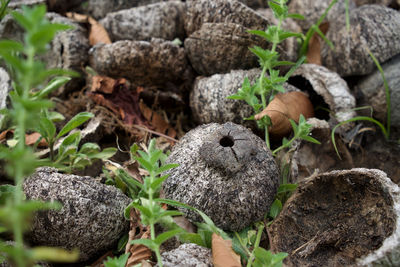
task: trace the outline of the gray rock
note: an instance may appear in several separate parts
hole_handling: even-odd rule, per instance
[[[200,29],[186,38],[184,44],[186,53],[193,67],[199,74],[208,76],[218,73],[226,73],[234,69],[250,69],[258,66],[258,59],[248,48],[256,45],[266,47],[267,43],[260,37],[252,35],[247,32],[248,29],[238,24],[228,23],[204,23]]]
[[[362,93],[361,105],[371,105],[374,111],[373,116],[382,122],[386,121],[387,112],[386,95],[381,73],[377,69],[374,72],[360,80],[356,87],[356,90]],[[385,63],[382,66],[386,80],[387,80],[390,91],[391,109],[391,124],[395,127],[400,127],[400,78],[399,74],[400,62],[400,54]]]
[[[356,4],[358,6],[370,4],[376,4],[383,5],[387,6],[393,2],[392,0],[353,0]]]
[[[245,127],[228,122],[222,125],[215,123],[200,126],[187,133],[174,148],[167,160],[168,163],[177,163],[179,166],[166,172],[170,175],[163,185],[163,189],[167,198],[179,201],[201,210],[211,218],[217,226],[225,230],[238,231],[256,221],[261,219],[268,210],[274,199],[279,182],[279,172],[271,153],[267,148],[265,142]],[[197,221],[201,220],[198,214],[192,211],[181,209],[190,220]]]
[[[0,109],[2,109],[6,108],[8,95],[11,90],[12,90],[11,84],[11,80],[8,74],[4,69],[0,67]],[[3,118],[3,116],[4,115],[0,114],[0,125]]]
[[[236,93],[241,87],[246,76],[252,84],[254,83],[261,73],[261,69],[252,69],[250,70],[234,70],[225,74],[216,74],[209,77],[204,77],[200,76],[196,78],[190,96],[190,108],[191,106],[193,116],[198,123],[202,124],[214,122],[223,123],[230,121],[239,124],[255,129],[257,124],[253,121],[248,121],[243,119],[255,114],[253,110],[245,101],[228,99],[227,97]],[[296,88],[286,83],[284,86],[288,91],[296,90]]]
[[[369,54],[368,49],[372,52],[379,62],[382,63],[400,53],[400,42],[396,41],[400,39],[400,13],[393,9],[379,5],[365,5],[355,9],[350,12],[350,32],[347,32],[345,21],[345,13],[338,17],[330,23],[330,27],[326,36],[334,44],[335,50],[330,49],[326,43],[323,43],[321,53],[323,65],[343,76],[358,75],[363,75],[371,73],[375,69],[375,65]]]
[[[216,0],[212,1],[206,0],[186,0],[187,8],[187,13],[185,17],[185,29],[188,36],[201,28],[204,23],[234,23],[250,29],[255,29],[264,30],[270,23],[270,22],[242,3],[235,0]]]
[[[8,8],[15,9],[20,8],[22,6],[31,6],[41,4],[46,4],[46,0],[13,0],[8,4]]]
[[[237,1],[241,2],[251,8],[256,9],[254,8],[259,8],[268,7],[268,2],[263,0],[239,0]]]
[[[205,248],[192,243],[186,243],[173,250],[168,252],[164,252],[161,256],[162,256],[163,265],[166,267],[213,267],[212,260],[211,249]]]
[[[29,199],[48,201],[57,201],[63,204],[63,208],[59,211],[43,211],[38,213],[34,218],[28,238],[35,245],[53,246],[62,247],[68,249],[78,248],[80,252],[80,261],[84,261],[98,253],[107,249],[111,248],[123,233],[128,230],[129,222],[124,219],[123,212],[125,207],[130,203],[130,199],[115,187],[109,186],[99,183],[90,177],[84,177],[57,173],[56,169],[46,167],[44,168],[39,168],[36,173],[26,179],[23,186],[25,195]]]
[[[183,40],[185,35],[183,17],[186,7],[185,3],[178,1],[169,1],[123,10],[109,14],[103,19],[100,22],[105,28],[113,41],[122,40],[149,40],[153,37],[168,40],[172,40],[176,38]]]
[[[191,75],[191,69],[185,56],[184,49],[169,41],[163,41],[159,39],[152,39],[151,42],[143,41],[118,41],[112,44],[107,45],[101,44],[94,46],[89,53],[89,57],[90,64],[99,74],[117,78],[124,77],[130,80],[137,85],[158,85],[165,86],[166,83],[179,83]]]
[[[48,68],[58,68],[74,70],[82,74],[81,67],[87,63],[87,58],[89,47],[89,42],[87,38],[87,31],[77,23],[56,13],[48,12],[45,17],[51,22],[66,24],[74,27],[74,29],[59,32],[50,44],[50,48],[48,52],[40,57],[46,64]],[[14,20],[11,15],[7,15],[0,23],[0,37],[2,38],[14,40],[22,42],[24,31]],[[81,86],[84,82],[83,76],[82,77],[74,78],[55,93],[58,95],[63,95],[75,90],[81,89]]]
[[[314,64],[303,64],[291,75],[291,79],[299,77],[308,81],[311,86],[313,91],[322,97],[326,104],[328,104],[330,112],[329,122],[332,128],[338,123],[348,120],[356,116],[354,109],[356,104],[355,98],[351,93],[345,80],[340,77],[337,73],[333,72],[322,66]],[[351,123],[341,126],[341,129],[346,130],[350,129],[353,125]],[[307,89],[300,86],[297,86],[303,90]],[[292,84],[296,86],[296,83]]]
[[[163,0],[88,0],[86,6],[82,7],[82,11],[86,12],[96,19],[100,19],[106,16],[108,13],[139,6],[142,6],[159,2]]]
[[[291,0],[288,6],[290,13],[297,13],[302,15],[306,18],[303,20],[296,20],[297,22],[303,30],[303,31],[307,31],[311,26],[317,22],[320,17],[325,11],[329,5],[333,1],[329,0]],[[329,21],[333,23],[337,17],[345,13],[345,0],[339,0],[330,10],[327,16],[324,21]],[[349,2],[349,9],[351,10],[356,7],[354,2],[351,0]]]

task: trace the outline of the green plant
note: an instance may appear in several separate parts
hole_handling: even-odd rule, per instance
[[[0,3],[0,21],[2,20],[7,13],[8,12],[7,8],[9,3],[11,0],[1,0]]]
[[[112,258],[111,257],[107,257],[106,261],[103,262],[104,266],[107,267],[124,267],[126,264],[128,260],[130,254],[122,254],[121,256]]]
[[[369,48],[366,48],[370,56],[374,62],[381,75],[385,90],[386,100],[386,116],[387,114],[386,123],[386,128],[382,123],[375,119],[371,117],[365,116],[357,116],[348,120],[341,122],[335,126],[332,130],[331,135],[331,139],[335,150],[339,158],[342,159],[336,145],[335,136],[335,132],[337,128],[343,125],[351,122],[360,121],[368,121],[373,123],[377,125],[381,130],[387,141],[390,137],[391,125],[391,104],[390,89],[383,70],[379,62],[376,58],[372,53]]]
[[[278,20],[278,25],[274,26],[269,26],[266,31],[254,30],[250,30],[249,32],[265,39],[272,44],[271,49],[266,49],[256,46],[250,49],[258,58],[262,70],[260,75],[255,84],[251,84],[246,77],[242,86],[235,95],[227,97],[230,99],[243,100],[252,107],[255,113],[257,113],[266,108],[269,101],[273,98],[276,93],[285,91],[283,85],[298,66],[304,62],[305,57],[302,57],[295,63],[287,61],[279,61],[279,54],[277,51],[277,45],[286,39],[292,37],[296,37],[301,38],[303,34],[286,31],[281,28],[282,22],[288,18],[303,18],[300,14],[288,14],[287,0],[279,0],[275,1],[267,1],[275,16]],[[264,116],[261,120],[257,121],[258,127],[265,129],[265,140],[269,148],[270,146],[268,127],[272,125],[269,116]],[[279,66],[285,65],[293,65],[289,71],[284,76],[280,76],[279,70],[273,69]],[[254,119],[254,115],[252,117],[246,119]]]
[[[29,201],[25,199],[22,189],[24,178],[32,173],[36,167],[49,164],[49,160],[41,160],[36,157],[33,150],[25,145],[25,135],[27,131],[36,129],[36,122],[40,120],[40,114],[43,109],[52,107],[52,102],[44,98],[39,94],[34,97],[32,91],[35,87],[39,93],[46,89],[46,80],[52,76],[61,75],[77,75],[72,72],[59,69],[46,69],[45,64],[36,59],[37,55],[45,52],[48,44],[58,31],[70,29],[70,26],[59,24],[51,24],[45,17],[46,10],[45,6],[37,6],[33,8],[22,7],[22,14],[15,11],[11,13],[14,18],[25,30],[24,43],[8,40],[0,40],[0,55],[8,66],[13,79],[13,90],[10,94],[12,109],[3,111],[11,120],[12,126],[15,130],[16,146],[10,147],[0,146],[0,158],[6,162],[5,168],[10,177],[14,179],[15,186],[6,190],[7,194],[4,198],[5,204],[0,207],[0,225],[3,232],[7,231],[12,233],[14,240],[14,244],[8,244],[3,241],[0,242],[0,252],[16,266],[28,266],[38,260],[61,260],[74,261],[79,256],[77,252],[70,254],[62,250],[54,248],[35,248],[29,249],[24,246],[23,237],[23,232],[28,229],[28,222],[34,212],[38,210],[61,208],[60,203],[45,203],[37,201]]]

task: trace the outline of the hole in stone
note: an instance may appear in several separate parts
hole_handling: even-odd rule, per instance
[[[234,141],[232,137],[230,136],[225,136],[221,138],[220,141],[220,145],[224,147],[232,147],[234,145]]]

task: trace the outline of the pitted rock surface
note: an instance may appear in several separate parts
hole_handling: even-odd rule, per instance
[[[212,262],[212,258],[211,249],[207,248],[191,243],[186,243],[171,251],[165,252],[161,255],[162,257],[163,265],[166,267],[211,267],[213,266]]]
[[[394,56],[400,53],[400,13],[393,9],[379,5],[365,5],[355,9],[350,12],[350,32],[347,32],[344,13],[331,23],[326,37],[334,44],[334,51],[323,42],[321,53],[323,65],[336,72],[341,76],[362,75],[371,73],[376,67],[368,52],[368,48],[381,64]]]
[[[28,235],[30,242],[37,245],[62,247],[68,249],[78,248],[80,252],[80,261],[84,261],[99,253],[111,248],[124,232],[128,230],[129,222],[124,218],[123,213],[126,206],[130,203],[130,199],[126,196],[117,188],[99,183],[90,177],[84,177],[73,175],[59,174],[55,168],[44,167],[46,168],[39,168],[36,173],[26,179],[23,186],[26,197],[30,200],[57,201],[61,203],[64,207],[59,211],[41,211],[34,217],[32,225]]]
[[[274,199],[279,182],[279,172],[272,154],[267,148],[265,142],[245,127],[230,122],[222,125],[215,123],[200,126],[187,133],[174,148],[167,160],[168,163],[178,163],[178,167],[168,171],[169,177],[162,185],[167,198],[179,201],[199,209],[207,214],[214,222],[218,226],[225,230],[238,231],[256,221],[261,219],[268,210]],[[196,213],[182,209],[186,216],[193,221],[201,221],[200,217]]]
[[[176,38],[183,40],[185,36],[183,17],[186,7],[185,3],[178,1],[171,1],[167,2],[162,2],[134,8],[122,10],[117,12],[110,13],[103,19],[100,22],[105,28],[113,41],[122,40],[149,40],[153,37],[168,40],[173,40]]]

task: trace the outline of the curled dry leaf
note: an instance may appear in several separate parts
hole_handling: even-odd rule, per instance
[[[212,251],[213,263],[215,267],[241,267],[241,265],[240,256],[235,253],[232,248],[232,241],[230,240],[225,240],[220,236],[214,233],[213,232],[212,239]]]
[[[151,126],[153,126],[156,132],[158,132],[169,136],[170,137],[175,138],[176,136],[176,132],[174,128],[159,114],[148,107],[142,102],[140,102],[139,105],[141,111],[144,117],[150,122]]]
[[[317,64],[318,65],[322,65],[321,52],[321,42],[323,42],[322,38],[317,34],[319,33],[314,33],[310,40],[308,48],[306,57],[307,61],[307,63]],[[323,34],[326,34],[329,28],[329,22],[326,22],[321,24],[319,28]]]
[[[93,18],[91,16],[70,12],[69,12],[65,15],[69,18],[81,23],[87,23],[90,25],[89,42],[91,46],[95,46],[94,45],[99,43],[110,44],[112,43],[110,38],[107,32],[103,26]]]
[[[39,133],[35,132],[34,133],[28,134],[25,135],[25,143],[26,145],[31,146],[35,144],[36,142],[41,136]],[[6,130],[0,133],[0,142],[8,139],[8,135],[12,136],[14,133],[14,131],[12,130]],[[42,148],[48,147],[48,143],[43,139],[41,139],[39,143],[38,142],[37,147]]]
[[[269,133],[273,136],[277,137],[281,137],[285,136],[291,132],[292,128],[289,119],[291,119],[298,123],[301,113],[306,119],[314,116],[314,111],[313,106],[307,95],[299,91],[295,91],[281,94],[277,94],[274,98],[265,109],[261,112],[255,115],[255,119],[258,120],[267,115],[271,118],[272,125],[269,129]]]

